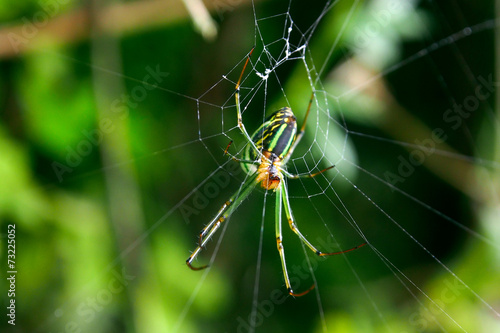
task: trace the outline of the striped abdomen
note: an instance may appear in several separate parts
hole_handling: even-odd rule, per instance
[[[260,127],[256,130],[252,136],[252,140],[259,151],[272,153],[281,160],[287,155],[296,137],[297,128],[296,119],[291,109],[286,106],[270,115]],[[256,152],[248,145],[245,155],[248,160],[256,160],[258,157]]]

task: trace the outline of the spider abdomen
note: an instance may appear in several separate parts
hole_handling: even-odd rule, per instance
[[[289,107],[285,107],[270,115],[260,127],[256,130],[252,136],[252,140],[259,151],[263,152],[273,153],[278,159],[283,160],[288,153],[296,137],[297,127],[296,118],[292,111]],[[246,153],[248,159],[253,160],[258,159],[257,153],[249,146]]]

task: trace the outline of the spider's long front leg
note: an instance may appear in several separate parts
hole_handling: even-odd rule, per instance
[[[186,261],[186,263],[192,270],[200,270],[206,268],[208,265],[197,267],[192,266],[192,262],[198,255],[202,249],[220,227],[223,222],[228,218],[248,196],[257,184],[255,180],[256,180],[257,175],[252,175],[234,195],[229,200],[224,203],[217,214],[205,228],[201,231],[198,245]]]
[[[240,103],[240,94],[239,96],[240,90],[240,86],[243,75],[248,64],[250,60],[250,58],[254,50],[254,48],[252,48],[247,57],[247,59],[245,63],[236,85],[235,90],[235,100],[237,112],[237,118],[238,126],[240,130],[243,134],[247,142],[251,145],[255,152],[259,152],[255,144],[248,133],[245,127],[242,119],[242,115]]]
[[[281,229],[283,198],[283,190],[286,186],[283,181],[280,186],[276,190],[276,227],[276,236],[277,246],[281,261],[282,265],[282,269],[284,276],[286,286],[288,291],[290,295],[298,297],[306,294],[314,288],[314,283],[310,288],[303,292],[299,293],[295,293],[292,288],[290,282],[286,265],[284,249],[282,241],[282,227]]]

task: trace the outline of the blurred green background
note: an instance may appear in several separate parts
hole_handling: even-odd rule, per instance
[[[12,332],[500,332],[500,195],[500,148],[495,56],[498,5],[491,1],[457,1],[447,5],[432,1],[342,1],[334,2],[218,0],[205,2],[209,17],[197,1],[127,1],[123,2],[54,0],[1,1],[0,12],[0,117],[0,258],[2,314],[1,331]],[[300,228],[312,240],[326,241],[325,235],[333,235],[340,248],[350,248],[364,241],[353,225],[358,226],[370,245],[347,255],[320,260],[302,248],[295,235],[283,225],[290,274],[303,290],[315,282],[318,288],[302,298],[287,297],[274,236],[274,195],[257,190],[238,210],[195,263],[212,263],[209,271],[189,271],[184,262],[196,245],[198,232],[246,179],[237,164],[222,154],[230,140],[235,140],[230,152],[237,153],[244,145],[236,123],[233,89],[250,48],[256,46],[242,89],[245,125],[250,133],[259,126],[265,114],[263,107],[293,106],[300,123],[311,93],[311,82],[319,73],[316,96],[306,134],[288,171],[294,172],[317,171],[335,162],[338,166],[324,177],[289,183],[290,200]],[[9,225],[15,225],[16,326],[8,324],[7,252]],[[282,58],[291,19],[294,27],[289,39],[292,48],[309,42],[304,62],[295,54],[272,73],[266,87],[256,74]],[[425,154],[424,162],[407,171],[402,164]],[[308,273],[306,255],[314,270],[314,280]],[[435,144],[432,151],[424,148],[430,137]],[[254,312],[256,330],[249,325]],[[434,140],[439,132],[447,139]]]

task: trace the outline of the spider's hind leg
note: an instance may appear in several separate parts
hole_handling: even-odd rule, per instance
[[[192,264],[193,260],[198,256],[202,249],[220,227],[247,197],[256,185],[256,174],[248,179],[243,185],[229,200],[224,203],[217,214],[205,228],[201,232],[199,236],[198,245],[188,258],[186,261],[188,267],[194,270],[200,270],[209,266],[205,265],[200,267],[194,267]]]

